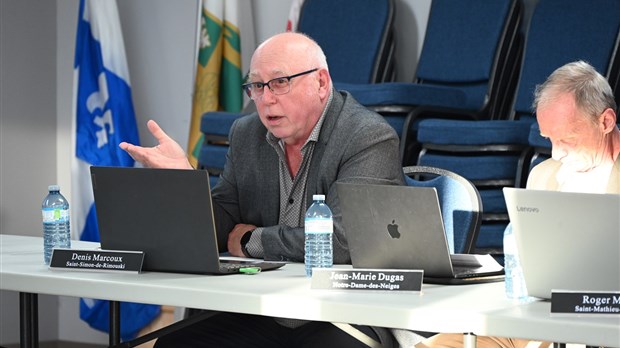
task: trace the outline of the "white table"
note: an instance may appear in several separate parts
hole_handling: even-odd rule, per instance
[[[310,289],[310,279],[305,277],[303,264],[289,264],[281,269],[253,275],[235,275],[217,276],[148,272],[133,274],[49,270],[43,263],[42,238],[6,235],[0,235],[0,288],[27,294],[47,294],[155,304],[311,320],[358,324],[434,332],[471,333],[478,335],[488,335],[584,344],[597,346],[620,347],[620,317],[550,317],[550,302],[543,301],[521,304],[504,298],[503,283],[450,286],[424,284],[422,292],[402,292],[331,290]],[[73,248],[85,249],[98,247],[96,243],[73,241]]]

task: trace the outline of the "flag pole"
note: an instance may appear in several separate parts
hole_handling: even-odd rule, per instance
[[[202,18],[204,9],[204,0],[198,0],[197,3],[195,40],[195,46],[193,72],[193,77],[190,97],[192,106],[189,121],[187,146],[186,151],[188,159],[194,168],[198,168],[198,156],[194,152],[195,142],[200,142],[200,139],[195,139],[194,130],[196,126],[195,113],[197,92],[196,87],[198,82],[198,68],[201,45]]]
[[[201,21],[203,5],[203,0],[197,0],[197,9],[195,37],[194,54],[193,76],[191,90],[192,91],[191,96],[192,104],[195,91],[194,87],[196,82],[197,75],[197,71],[198,59],[200,48],[199,49],[200,41]]]

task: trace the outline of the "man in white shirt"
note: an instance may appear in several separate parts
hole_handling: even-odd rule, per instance
[[[616,103],[612,90],[607,80],[586,62],[576,61],[565,65],[555,70],[542,85],[537,86],[534,98],[534,107],[542,136],[549,138],[552,144],[552,157],[536,166],[530,172],[527,184],[527,189],[598,193],[620,193],[620,131],[617,126]],[[485,348],[538,348],[549,347],[552,343],[509,338],[481,336],[477,338],[477,346]],[[437,334],[414,346],[418,348],[437,347],[444,348],[463,347],[463,334]]]
[[[587,63],[579,61],[567,64],[554,72],[545,83],[537,87],[534,104],[542,136],[549,138],[552,144],[552,157],[532,169],[528,179],[527,188],[545,190],[598,193],[620,193],[620,131],[617,126],[616,103],[613,93],[606,79]]]

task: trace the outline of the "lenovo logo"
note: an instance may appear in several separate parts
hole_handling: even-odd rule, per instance
[[[517,206],[517,210],[518,212],[529,213],[539,213],[539,209],[535,207],[531,207]]]

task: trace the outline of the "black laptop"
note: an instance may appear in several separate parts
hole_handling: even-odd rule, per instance
[[[451,254],[445,232],[436,189],[431,187],[421,187],[365,184],[337,183],[337,188],[342,214],[342,221],[348,242],[353,268],[390,269],[405,269],[424,270],[424,283],[455,284],[466,284],[499,281],[504,279],[502,266],[490,255],[461,254]]]
[[[102,250],[144,251],[145,255],[142,270],[151,271],[202,274],[232,274],[250,270],[263,271],[282,267],[285,263],[259,260],[220,260],[217,244],[217,237],[211,198],[208,172],[201,170],[160,169],[92,166],[90,170]]]

